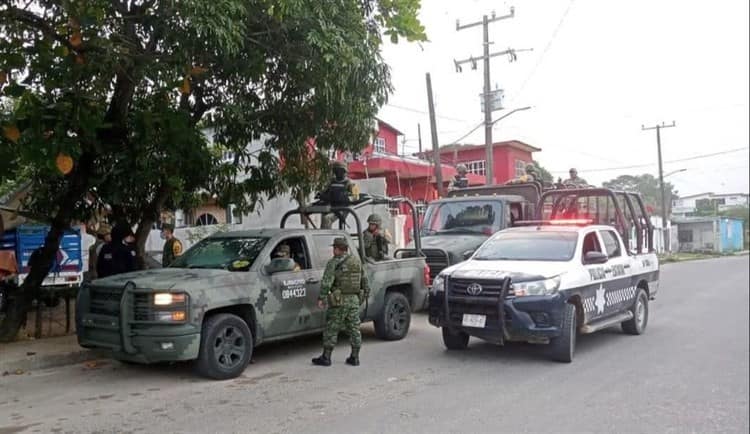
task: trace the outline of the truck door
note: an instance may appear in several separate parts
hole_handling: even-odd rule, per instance
[[[614,230],[608,229],[599,230],[599,234],[602,241],[605,252],[609,258],[608,262],[605,265],[604,271],[608,279],[606,299],[606,306],[605,315],[617,313],[627,309],[631,306],[635,295],[635,289],[631,278],[633,273],[631,266],[631,260],[624,248],[620,238]]]
[[[319,290],[319,278],[315,278],[310,252],[305,237],[300,236],[283,239],[276,244],[271,251],[271,257],[266,260],[270,262],[273,258],[284,257],[288,254],[290,258],[294,260],[298,269],[291,271],[275,273],[271,276],[272,292],[275,298],[280,304],[276,318],[272,320],[269,332],[278,335],[292,334],[314,328],[313,316],[315,312],[314,305],[310,300],[317,297]]]

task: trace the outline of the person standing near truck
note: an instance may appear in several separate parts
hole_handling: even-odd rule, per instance
[[[114,275],[135,271],[137,268],[135,247],[134,249],[133,245],[135,238],[131,228],[126,225],[116,225],[112,230],[112,242],[108,243],[103,246],[97,259],[97,277],[102,278]]]
[[[97,278],[97,264],[99,255],[104,245],[111,242],[111,229],[109,225],[103,222],[99,227],[96,233],[97,238],[94,244],[89,248],[88,255],[88,276],[89,280],[93,280]]]
[[[174,236],[174,226],[170,224],[166,223],[162,225],[162,237],[166,240],[164,245],[162,257],[162,266],[165,267],[169,266],[176,258],[182,254],[183,248],[181,241]]]
[[[363,233],[363,239],[365,254],[368,257],[376,261],[383,261],[388,253],[389,233],[381,233],[382,219],[378,214],[371,214],[367,220],[369,227]]]
[[[312,359],[312,363],[319,366],[331,366],[331,353],[337,342],[339,333],[344,330],[348,331],[351,348],[351,355],[345,360],[348,365],[356,366],[360,365],[359,355],[361,344],[359,306],[369,295],[369,285],[360,260],[354,255],[350,253],[347,238],[340,237],[335,239],[332,245],[334,257],[327,263],[321,283],[321,289],[317,304],[322,309],[327,307],[326,316],[326,324],[323,336],[323,352],[321,356]]]

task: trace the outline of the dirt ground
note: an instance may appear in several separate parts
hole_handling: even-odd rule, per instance
[[[69,299],[69,315],[66,315],[66,306],[65,299],[61,298],[58,305],[54,307],[49,307],[44,304],[41,305],[40,319],[41,331],[41,336],[35,337],[37,322],[37,307],[35,306],[28,314],[26,324],[19,332],[18,336],[18,340],[63,336],[70,334],[75,334],[75,298]],[[68,328],[66,330],[66,318],[69,318]]]

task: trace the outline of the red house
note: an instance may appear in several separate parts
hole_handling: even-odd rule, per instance
[[[517,140],[510,141],[498,142],[493,144],[493,184],[501,184],[511,179],[524,174],[525,166],[533,161],[532,153],[542,150]],[[442,164],[448,164],[454,167],[459,164],[464,164],[470,173],[484,177],[486,172],[486,145],[452,145],[440,147],[440,159]],[[432,158],[432,152],[424,152],[420,155],[424,158]]]

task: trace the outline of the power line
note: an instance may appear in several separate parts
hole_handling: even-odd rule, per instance
[[[386,106],[407,111],[428,115],[429,113],[426,111],[410,107],[402,106],[388,103],[384,105]],[[466,123],[471,122],[470,120],[456,118],[445,116],[440,115],[436,115],[436,117],[447,120]]]
[[[523,82],[518,91],[510,98],[513,102],[521,95],[543,61],[552,44],[555,40],[557,35],[570,11],[575,0],[570,0],[550,38],[544,48],[541,55],[529,74]]]
[[[732,153],[750,149],[750,147],[743,147],[734,149],[699,155],[673,160],[665,161],[665,163],[674,163],[694,160]],[[654,163],[647,164],[644,164],[604,168],[588,169],[577,169],[581,172],[589,172],[589,173],[613,170],[631,169],[636,168],[651,167],[657,165]],[[556,170],[554,171],[550,171],[550,173],[567,173],[567,170]]]

